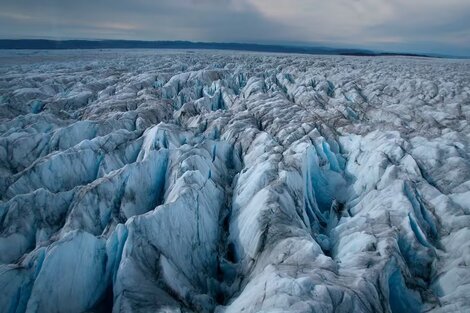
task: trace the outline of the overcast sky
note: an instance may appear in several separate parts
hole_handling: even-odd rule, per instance
[[[470,56],[470,0],[152,0],[0,0],[0,38],[108,39],[177,40],[265,43],[307,43],[321,45],[370,48],[392,51],[415,52],[428,52]]]

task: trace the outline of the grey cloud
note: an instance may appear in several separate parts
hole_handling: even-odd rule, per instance
[[[470,2],[462,0],[417,0],[412,2],[403,0],[338,0],[334,1],[304,0],[164,0],[157,1],[145,0],[107,0],[95,1],[45,0],[41,1],[27,0],[0,0],[2,7],[0,14],[0,37],[110,38],[116,39],[171,40],[267,42],[303,42],[352,45],[366,47],[407,50],[433,50],[429,52],[470,54]]]
[[[286,33],[287,28],[280,23],[268,20],[247,3],[237,7],[233,0],[217,1],[204,0],[200,1],[149,1],[145,0],[131,1],[120,0],[116,1],[105,0],[101,1],[65,1],[49,0],[43,1],[19,0],[2,4],[4,14],[0,15],[0,26],[4,26],[0,36],[18,36],[22,34],[28,36],[49,36],[58,34],[62,37],[92,37],[96,34],[114,31],[122,38],[155,40],[162,39],[215,40],[256,40],[281,35]]]

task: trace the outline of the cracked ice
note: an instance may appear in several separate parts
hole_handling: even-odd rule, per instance
[[[0,311],[4,313],[158,312],[467,312],[470,308],[470,65],[469,61],[396,57],[306,56],[231,52],[132,51],[107,51],[1,52],[0,61]]]

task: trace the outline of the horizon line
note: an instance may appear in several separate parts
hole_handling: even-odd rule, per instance
[[[289,44],[287,43],[266,43],[238,42],[232,41],[228,42],[206,41],[178,40],[144,40],[122,39],[54,39],[41,37],[37,38],[26,38],[0,38],[0,50],[64,50],[69,49],[73,50],[88,49],[175,49],[230,50],[243,51],[268,52],[310,54],[346,55],[359,56],[403,56],[437,58],[468,59],[470,56],[463,56],[426,52],[422,53],[398,51],[391,51],[367,48],[347,47],[340,45],[334,47],[325,45],[310,43]],[[33,47],[27,46],[27,42],[39,44]],[[126,43],[135,45],[118,45],[119,43],[123,44]],[[188,46],[176,46],[174,45],[182,44]],[[228,45],[232,45],[232,47],[225,47]],[[103,46],[99,46],[100,42]]]

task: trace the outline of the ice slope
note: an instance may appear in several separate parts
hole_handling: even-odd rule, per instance
[[[461,60],[379,57],[304,56],[254,53],[155,51],[12,51],[0,52],[0,313],[160,312],[469,312],[470,306],[470,62]]]

